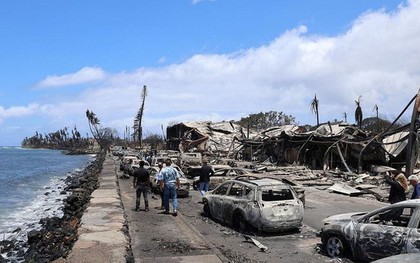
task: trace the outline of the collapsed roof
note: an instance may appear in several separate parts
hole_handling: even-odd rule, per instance
[[[263,131],[257,132],[253,130],[249,130],[233,122],[183,122],[167,128],[167,148],[181,152],[194,151],[251,161],[269,161],[276,164],[290,164],[295,163],[304,164],[313,169],[333,169],[337,168],[353,172],[360,172],[368,169],[370,165],[385,165],[400,168],[404,165],[409,133],[403,128],[386,134],[374,135],[346,123],[323,124],[313,131],[304,131],[296,125],[287,125],[276,127],[272,127]]]

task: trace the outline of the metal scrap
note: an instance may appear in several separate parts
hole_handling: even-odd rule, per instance
[[[255,245],[259,248],[261,252],[266,252],[268,249],[268,247],[267,247],[262,244],[257,240],[249,236],[245,235],[243,235],[246,241],[249,242],[253,243]]]
[[[364,194],[363,193],[363,192],[355,188],[349,186],[343,183],[335,183],[334,185],[329,188],[328,189],[328,190],[339,193],[351,196],[354,195]]]

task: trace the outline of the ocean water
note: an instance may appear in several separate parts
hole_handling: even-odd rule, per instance
[[[62,217],[63,200],[67,197],[69,193],[63,194],[65,184],[64,180],[70,175],[75,175],[80,172],[95,159],[95,155],[64,155],[61,151],[55,150],[31,149],[26,149],[18,147],[0,147],[0,240],[10,240],[15,239],[25,241],[27,232],[34,229],[39,229],[39,219],[46,217],[55,216]]]

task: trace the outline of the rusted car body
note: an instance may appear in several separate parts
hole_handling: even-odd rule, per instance
[[[420,253],[420,232],[419,228],[420,218],[420,200],[409,200],[384,207],[373,211],[369,213],[354,213],[342,214],[329,217],[323,220],[324,224],[319,235],[327,253],[330,257],[352,256],[353,258],[371,261],[386,257],[403,253]]]
[[[129,170],[134,162],[135,161],[140,161],[140,159],[136,156],[125,156],[121,159],[120,166],[120,171],[127,173],[129,172]]]
[[[302,203],[291,186],[275,179],[269,178],[249,178],[243,177],[241,178],[229,180],[221,184],[212,191],[205,194],[204,199],[204,214],[217,220],[231,225],[238,230],[243,231],[252,226],[260,231],[269,232],[275,232],[301,228],[304,212],[304,208]]]

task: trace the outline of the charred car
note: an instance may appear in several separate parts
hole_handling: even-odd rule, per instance
[[[181,197],[187,197],[189,196],[190,184],[189,180],[188,180],[178,166],[174,165],[171,166],[178,172],[180,179],[180,189],[177,190],[177,195]],[[157,193],[159,192],[159,187],[158,182],[156,178],[156,174],[158,173],[159,169],[157,166],[154,166],[149,168],[150,180],[150,187],[152,192]]]
[[[420,200],[409,200],[384,207],[373,211],[369,213],[351,213],[332,216],[324,219],[324,225],[321,229],[320,236],[326,252],[330,257],[338,257],[347,256],[366,261],[371,261],[386,257],[403,253],[420,253],[420,234],[419,230],[420,214]]]
[[[230,167],[232,168],[227,168],[219,169],[215,171],[213,176],[210,177],[209,191],[210,190],[211,190],[221,183],[226,181],[227,180],[232,179],[238,176],[243,175],[250,173],[252,173],[252,170],[241,168],[234,168]],[[193,182],[193,187],[196,191],[199,187],[199,179],[200,181],[199,175],[194,177]],[[201,171],[201,166],[200,169]]]
[[[204,205],[203,208],[204,215],[230,225],[239,231],[244,231],[249,230],[252,226],[260,231],[271,232],[285,231],[294,229],[298,229],[301,227],[304,214],[304,208],[303,204],[291,186],[273,178],[238,177],[238,178],[227,181],[221,184],[212,191],[205,194],[203,198]]]

